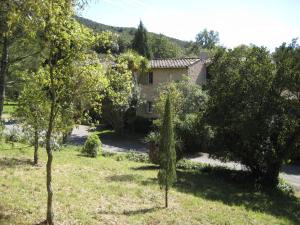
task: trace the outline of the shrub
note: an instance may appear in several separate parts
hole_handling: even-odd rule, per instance
[[[106,154],[104,155],[108,157],[112,157],[117,161],[127,161],[125,160],[136,162],[149,163],[149,159],[148,155],[144,153],[140,153],[133,150],[128,151],[130,152],[124,153],[120,153]]]
[[[129,152],[125,154],[125,158],[130,161],[138,162],[149,163],[149,156],[148,158],[147,154],[141,153],[131,150]]]
[[[175,130],[177,137],[177,138],[181,140],[182,147],[182,151],[185,153],[190,153],[188,154],[199,152],[208,152],[208,148],[213,135],[209,126],[207,126],[201,117],[194,113],[193,113],[185,115],[181,120],[179,120],[175,121]]]
[[[293,188],[282,179],[280,177],[279,182],[277,186],[277,189],[281,191],[284,194],[289,196],[293,196],[294,195],[294,191]]]
[[[87,155],[91,157],[97,157],[99,151],[101,151],[101,142],[97,134],[91,134],[87,139],[84,145],[82,152]]]
[[[199,170],[205,168],[206,165],[202,163],[194,162],[188,159],[184,158],[180,160],[179,160],[176,165],[177,170],[178,169],[187,170]]]
[[[146,136],[145,140],[148,144],[149,150],[149,158],[151,163],[156,164],[160,164],[159,155],[159,145],[158,147],[159,141],[159,133],[157,132],[151,132]]]

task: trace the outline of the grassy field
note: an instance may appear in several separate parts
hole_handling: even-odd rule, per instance
[[[178,224],[182,225],[199,224],[300,224],[300,200],[294,197],[288,197],[280,193],[265,194],[255,191],[243,182],[237,182],[234,175],[218,174],[208,170],[197,171],[193,170],[178,170],[178,181],[170,194],[170,209],[163,209],[163,193],[158,186],[156,178],[157,168],[151,164],[139,163],[126,160],[117,161],[118,157],[99,157],[95,159],[83,157],[75,147],[68,147],[63,150],[54,153],[53,178],[55,220],[57,224]],[[45,217],[46,196],[45,177],[45,167],[46,155],[43,149],[41,153],[41,165],[37,167],[31,166],[33,150],[29,148],[17,149],[20,145],[15,145],[12,151],[11,146],[0,142],[0,224],[35,224],[41,222]]]

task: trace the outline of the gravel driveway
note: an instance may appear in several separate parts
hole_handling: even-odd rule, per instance
[[[102,137],[101,135],[101,140],[103,148],[104,151],[113,152],[127,152],[131,150],[146,153],[148,149],[147,150],[147,145],[143,142],[142,137],[135,136],[131,136],[125,135],[121,137],[117,136],[109,135],[103,135]],[[89,131],[90,127],[81,125],[80,125],[74,129],[72,133],[68,139],[69,143],[77,145],[80,145],[84,143],[86,139],[89,134]]]

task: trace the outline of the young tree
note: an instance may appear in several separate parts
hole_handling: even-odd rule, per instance
[[[48,118],[44,115],[48,115],[49,109],[47,102],[47,97],[44,91],[37,85],[41,83],[35,81],[35,74],[26,74],[24,79],[25,83],[24,87],[18,99],[18,107],[16,111],[16,115],[17,117],[24,127],[26,129],[31,133],[32,133],[34,138],[33,142],[34,146],[34,165],[38,164],[39,137],[40,139],[41,133],[46,129]]]
[[[43,31],[41,35],[45,51],[43,55],[45,58],[43,65],[32,78],[35,86],[40,87],[40,91],[43,91],[46,98],[39,99],[47,106],[48,112],[43,115],[47,120],[45,140],[47,155],[47,159],[46,172],[47,176],[46,183],[48,196],[47,201],[47,215],[46,222],[51,225],[54,225],[54,215],[52,201],[53,196],[52,183],[52,167],[53,155],[51,145],[51,141],[53,134],[63,132],[68,127],[76,122],[76,119],[82,115],[83,104],[87,105],[95,100],[100,102],[101,94],[107,83],[102,68],[99,63],[96,56],[90,52],[94,39],[90,31],[77,23],[74,18],[74,7],[79,1],[65,0],[46,0],[39,3],[43,8],[38,15],[42,21],[40,30]]]
[[[173,121],[172,110],[171,106],[170,97],[167,97],[165,104],[165,111],[161,128],[160,135],[159,151],[160,157],[160,169],[158,175],[158,181],[161,186],[165,188],[165,207],[168,208],[168,193],[169,189],[173,184],[176,179],[176,157],[175,144],[173,128]]]
[[[132,48],[139,54],[149,59],[150,59],[151,55],[149,47],[147,30],[146,29],[143,24],[141,20],[140,23],[134,37],[132,44]]]

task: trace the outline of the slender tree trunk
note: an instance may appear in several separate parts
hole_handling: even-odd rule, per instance
[[[52,165],[53,155],[52,150],[50,145],[51,141],[52,132],[54,123],[54,107],[55,103],[56,102],[52,101],[50,115],[47,133],[46,136],[46,149],[48,158],[46,168],[47,177],[46,182],[48,196],[47,201],[47,223],[50,225],[54,225],[54,216],[52,202],[53,195],[52,184]]]
[[[39,142],[38,144],[39,138],[39,134],[37,130],[34,132],[34,165],[37,165],[38,163],[39,155],[38,157]]]
[[[168,208],[168,184],[166,180],[165,193],[165,208]]]
[[[2,54],[1,58],[0,67],[0,120],[2,119],[3,109],[4,104],[5,86],[6,79],[8,67],[8,49],[9,45],[7,36],[5,35],[4,34],[3,43]]]

